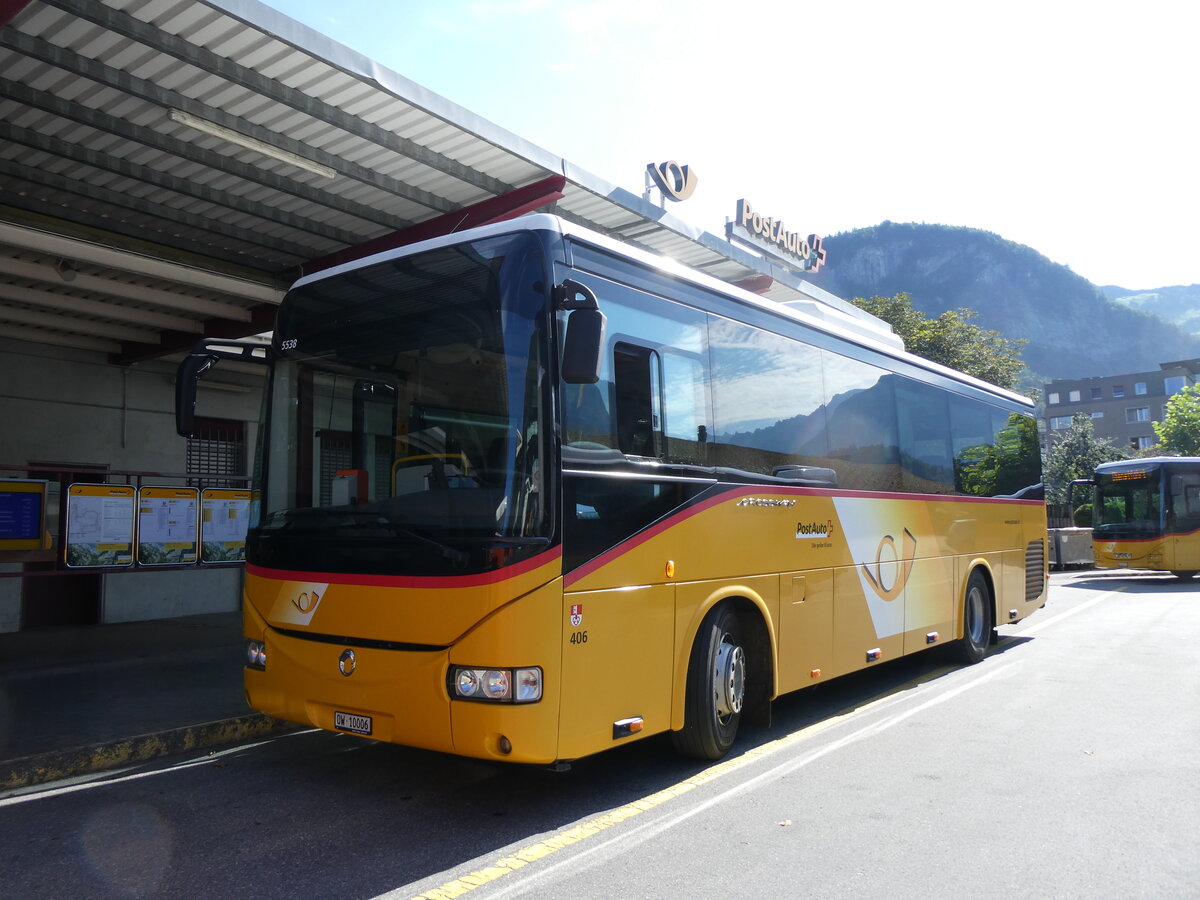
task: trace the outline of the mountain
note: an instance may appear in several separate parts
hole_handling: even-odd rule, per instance
[[[1163,287],[1143,291],[1131,290],[1109,285],[1101,288],[1105,295],[1116,302],[1134,309],[1151,313],[1176,324],[1184,330],[1192,334],[1200,335],[1200,284]]]
[[[910,294],[914,307],[932,318],[949,309],[969,308],[977,312],[976,324],[1009,337],[1027,339],[1021,355],[1037,381],[1156,370],[1161,362],[1200,357],[1200,335],[1190,333],[1131,302],[1116,302],[1097,286],[1032,249],[978,229],[937,225],[885,223],[838,234],[824,240],[828,261],[822,272],[805,279],[843,298]]]

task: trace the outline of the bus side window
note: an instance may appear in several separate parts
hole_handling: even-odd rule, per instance
[[[1200,525],[1200,476],[1192,475],[1172,475],[1170,479],[1171,505],[1175,518],[1175,527],[1191,530]]]
[[[893,386],[899,377],[875,366],[823,350],[830,465],[837,473],[839,486],[859,490],[898,491],[903,489],[899,456],[899,443]]]
[[[705,413],[704,372],[700,359],[662,348],[663,377],[663,454],[668,461],[703,465],[707,430]]]
[[[945,393],[927,385],[902,378],[895,382],[900,453],[905,489],[912,492],[940,494],[954,492],[954,483],[948,399]]]
[[[766,475],[798,466],[828,467],[830,463],[826,430],[821,351],[810,345],[751,326],[715,316],[710,316],[711,387],[715,436],[706,461],[710,464]],[[674,386],[668,383],[669,396],[674,394]]]

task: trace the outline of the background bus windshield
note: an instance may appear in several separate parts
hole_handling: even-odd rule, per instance
[[[1112,535],[1116,532],[1146,536],[1162,533],[1162,497],[1159,467],[1148,466],[1141,470],[1097,474],[1097,505],[1094,528],[1097,533]]]

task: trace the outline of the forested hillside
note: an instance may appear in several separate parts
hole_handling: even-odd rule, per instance
[[[1187,332],[1200,335],[1200,284],[1161,287],[1149,290],[1131,290],[1115,286],[1105,286],[1101,289],[1110,299],[1134,309],[1155,314],[1166,321],[1174,323]]]
[[[1038,380],[1155,370],[1161,362],[1200,357],[1200,335],[1192,334],[1155,315],[1109,298],[1102,289],[1030,248],[978,229],[886,222],[878,226],[842,233],[824,239],[829,261],[821,273],[807,279],[844,299],[908,292],[915,308],[932,317],[949,309],[970,308],[978,313],[976,324],[1014,338],[1028,339],[1022,356]]]

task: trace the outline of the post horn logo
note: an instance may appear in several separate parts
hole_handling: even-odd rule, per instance
[[[884,535],[877,548],[876,558],[872,573],[872,567],[865,563],[860,564],[863,573],[879,597],[885,601],[893,601],[898,597],[909,579],[915,557],[917,543],[915,537],[905,527],[902,539],[902,553],[897,553],[893,535]],[[883,568],[889,561],[884,558],[886,548],[892,558],[891,562],[899,564],[899,574],[894,583],[886,587]]]
[[[292,603],[298,610],[302,614],[306,615],[314,610],[320,601],[320,595],[315,591],[303,591],[292,599]]]
[[[674,159],[658,164],[651,163],[647,165],[647,172],[664,197],[677,202],[688,199],[693,193],[698,183],[698,176],[686,165],[679,165]]]

